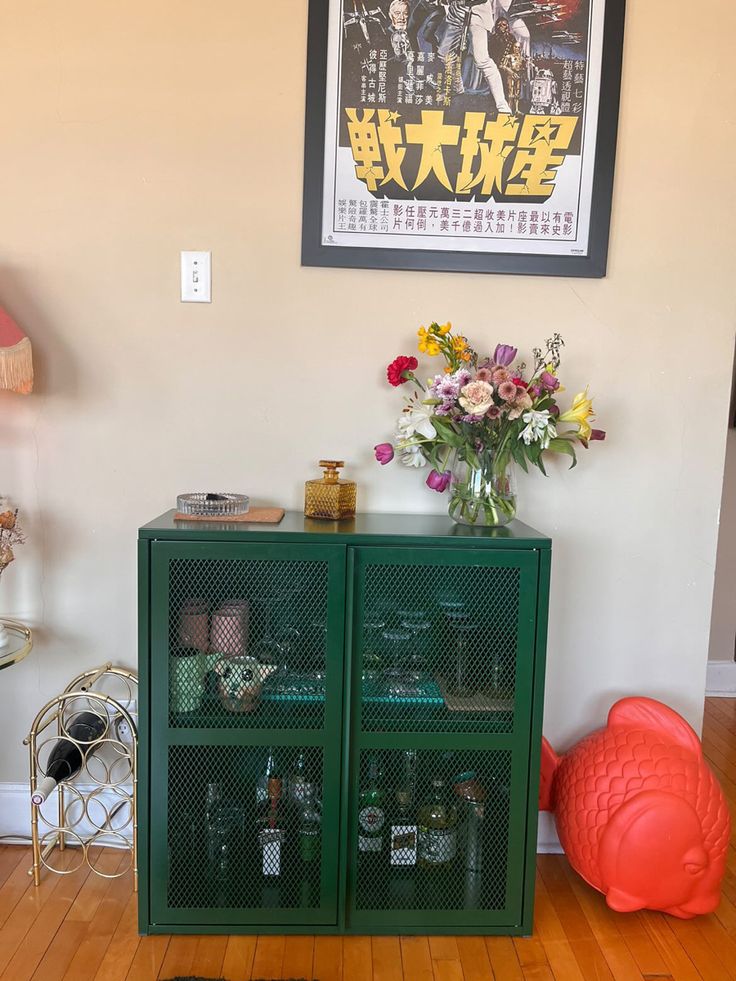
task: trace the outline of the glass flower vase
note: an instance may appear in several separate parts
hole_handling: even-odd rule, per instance
[[[515,518],[517,503],[516,474],[514,462],[509,459],[502,460],[490,454],[479,455],[480,466],[476,466],[457,455],[452,466],[452,479],[449,488],[450,499],[448,510],[449,515],[456,523],[482,527],[500,527],[508,524]]]

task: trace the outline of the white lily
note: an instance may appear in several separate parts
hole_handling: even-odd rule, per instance
[[[437,433],[432,421],[433,408],[425,405],[417,400],[413,399],[408,402],[408,407],[399,418],[397,425],[398,432],[403,440],[418,435],[428,440],[436,439]]]
[[[411,443],[401,446],[397,446],[398,453],[400,462],[406,467],[419,468],[425,467],[427,462],[423,454],[419,445]]]
[[[527,446],[534,442],[540,442],[542,449],[546,450],[549,446],[551,439],[557,436],[556,426],[552,421],[549,410],[537,411],[532,410],[523,415],[523,420],[527,425],[518,436]]]

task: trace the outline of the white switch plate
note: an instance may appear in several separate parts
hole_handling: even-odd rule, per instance
[[[181,302],[198,302],[207,303],[211,302],[211,252],[181,251]]]

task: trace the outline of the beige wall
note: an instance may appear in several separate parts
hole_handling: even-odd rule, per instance
[[[731,429],[728,435],[726,461],[721,506],[715,584],[711,625],[709,658],[713,660],[734,661],[736,654],[736,429]]]
[[[244,0],[130,0],[126,4],[101,0],[0,0],[0,91],[4,92],[0,192],[0,298],[33,337],[39,390],[31,399],[0,398],[0,485],[23,506],[31,541],[1,584],[1,608],[26,618],[38,629],[33,657],[0,678],[0,780],[22,780],[26,767],[20,741],[35,709],[80,669],[106,659],[136,663],[135,528],[172,504],[178,491],[200,488],[247,489],[255,498],[299,507],[304,479],[322,454],[345,456],[359,482],[363,509],[441,511],[443,504],[414,473],[374,465],[370,447],[390,435],[398,401],[381,383],[384,362],[410,349],[418,324],[448,317],[482,345],[509,339],[527,350],[557,329],[567,338],[565,380],[572,391],[591,383],[609,443],[593,447],[576,471],[523,478],[521,517],[555,537],[546,732],[560,747],[599,722],[614,697],[633,691],[661,696],[699,725],[707,654],[734,326],[733,249],[734,196],[725,185],[733,170],[735,89],[730,64],[736,17],[732,0],[711,3],[707,42],[696,43],[691,22],[674,14],[671,0],[636,0],[630,6],[609,278],[599,281],[302,269],[299,263],[306,1],[287,0],[256,29]],[[213,250],[213,305],[180,305],[178,298],[178,252],[183,249]],[[269,88],[268,116],[249,108]]]

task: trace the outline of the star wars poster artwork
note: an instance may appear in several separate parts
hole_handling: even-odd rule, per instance
[[[596,276],[605,275],[617,125],[624,10],[621,0],[311,0],[303,260],[307,264]]]

